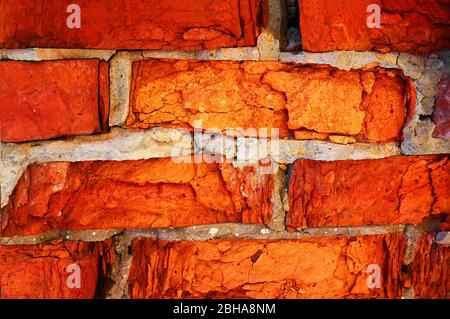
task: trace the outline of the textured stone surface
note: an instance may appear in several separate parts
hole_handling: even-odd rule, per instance
[[[66,25],[66,21],[70,14],[66,12],[67,6],[74,2],[69,0],[51,2],[44,0],[29,1],[25,0],[1,0],[0,17],[0,47],[9,48],[39,47],[44,48],[87,48],[110,49],[177,49],[196,50],[200,49],[241,46],[254,46],[259,32],[259,26],[264,15],[264,10],[260,0],[235,0],[225,1],[197,0],[144,1],[140,0],[100,0],[96,1],[82,0],[75,2],[81,10],[81,28],[69,29]]]
[[[446,221],[443,222],[440,226],[441,230],[448,231],[450,231],[450,213],[447,217]]]
[[[139,161],[115,161],[37,164],[30,166],[20,180],[8,206],[2,210],[2,236],[27,235],[42,233],[54,229],[84,230],[95,229],[176,227],[227,222],[260,223],[268,223],[272,212],[273,176],[258,174],[254,167],[234,168],[229,163],[207,164],[210,158],[199,164],[189,163],[176,163],[170,158]]]
[[[38,299],[43,298],[93,298],[99,279],[99,275],[105,276],[112,259],[110,241],[100,243],[64,242],[55,242],[46,244],[15,246],[0,246],[0,298],[34,298]],[[73,270],[67,271],[67,267],[73,264],[80,266],[80,288],[68,288],[67,281]]]
[[[450,298],[450,245],[438,245],[434,242],[432,234],[423,233],[419,239],[411,266],[412,278],[412,282],[414,289],[415,296],[418,298]]]
[[[300,0],[299,4],[300,8],[300,23],[303,49],[308,51],[317,52],[344,50],[364,51],[369,50],[390,51],[412,51],[422,53],[450,48],[450,14],[448,8],[450,1],[433,0],[429,1],[415,0],[402,1],[388,0],[324,0],[320,1],[310,0]],[[369,15],[366,11],[369,4],[378,4],[381,8],[381,28],[367,28],[367,19]]]
[[[343,237],[272,241],[260,240],[158,241],[150,239],[134,240],[132,247],[133,258],[129,279],[129,294],[131,298],[366,298],[371,297],[398,298],[401,292],[400,283],[400,270],[405,244],[403,237],[398,234],[347,238]],[[380,289],[369,289],[367,285],[367,267],[371,264],[378,264],[383,270]]]
[[[287,226],[292,227],[349,226],[376,224],[380,225],[401,223],[416,224],[420,223],[431,214],[446,213],[450,212],[450,162],[447,156],[414,156],[409,157],[394,157],[376,160],[342,161],[331,162],[307,160],[298,160],[293,164],[289,190],[289,211],[287,217]]]
[[[105,130],[107,125],[109,102],[108,67],[107,63],[94,59],[90,60],[77,60],[34,62],[0,61],[0,141],[7,142],[19,142],[29,140],[45,139],[69,135],[89,134]]]
[[[128,126],[134,128],[145,128],[162,125],[189,128],[194,127],[194,121],[201,120],[203,128],[216,129],[228,134],[256,135],[245,131],[250,128],[279,128],[279,137],[289,137],[290,130],[322,134],[328,138],[332,135],[348,135],[360,141],[375,142],[399,141],[406,114],[406,81],[399,72],[382,69],[343,71],[328,67],[298,66],[273,62],[254,62],[161,60],[152,59],[134,62],[130,112],[127,122]],[[304,138],[300,133],[294,136]],[[231,132],[226,129],[239,129]]]
[[[435,102],[433,113],[433,120],[436,126],[433,132],[433,137],[439,137],[446,138],[450,139],[450,76],[446,76],[445,78],[441,79],[438,90]]]

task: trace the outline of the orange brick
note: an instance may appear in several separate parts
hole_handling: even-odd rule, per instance
[[[46,48],[76,48],[119,49],[123,50],[142,49],[192,50],[255,45],[261,23],[265,15],[265,8],[260,0],[229,0],[225,1],[197,0],[144,1],[140,0],[79,0],[75,2],[71,0],[48,1],[44,0],[0,0],[0,48],[11,48],[39,47]],[[67,19],[74,11],[66,12],[69,4],[78,4],[81,13],[80,28],[69,28],[66,23]]]
[[[135,161],[113,161],[37,164],[30,166],[20,180],[11,198],[10,204],[2,210],[2,236],[28,235],[41,233],[54,229],[83,230],[121,228],[147,228],[178,227],[229,222],[258,223],[268,223],[272,214],[273,204],[273,175],[261,175],[252,167],[235,169],[229,163],[176,163],[170,158]]]
[[[400,234],[364,236],[351,238],[343,237],[316,238],[297,240],[249,240],[173,241],[160,241],[149,239],[134,240],[132,247],[133,258],[129,278],[129,294],[131,298],[371,298],[398,298],[401,293],[400,272],[403,255],[406,242]],[[383,269],[379,288],[369,288],[367,283],[369,274],[366,269],[373,264],[377,264]]]
[[[94,60],[62,60],[56,61],[34,62],[0,61],[0,142],[20,142],[30,140],[39,140],[71,135],[90,134],[107,130],[108,123],[109,96],[108,63]]]
[[[321,52],[343,50],[361,51],[372,50],[378,50],[384,52],[391,50],[423,53],[450,48],[450,22],[449,0],[432,0],[428,1],[416,0],[401,1],[391,0],[299,0],[300,16],[300,24],[303,49],[312,52]],[[372,4],[378,4],[381,9],[381,28],[368,28],[367,23],[367,7]]]
[[[109,242],[101,243],[54,242],[47,244],[15,246],[0,246],[0,298],[12,299],[71,298],[93,298],[95,293],[100,274],[105,275],[106,271],[105,265],[111,261],[112,256],[110,251],[111,247]],[[79,267],[80,287],[70,286],[66,283],[77,283],[68,278],[77,271],[67,267],[74,264]]]
[[[401,224],[417,224],[432,214],[446,213],[450,212],[450,162],[447,156],[403,156],[372,160],[362,160],[354,161],[350,160],[329,162],[300,159],[294,163],[289,188],[289,211],[287,215],[287,225],[294,228],[303,227],[376,225]]]
[[[147,128],[157,126],[182,127],[192,129],[196,120],[201,120],[203,129],[216,129],[230,135],[238,134],[253,136],[246,130],[253,128],[279,129],[279,136],[285,138],[291,136],[290,131],[302,131],[295,137],[303,137],[308,130],[323,136],[327,134],[338,134],[353,137],[362,142],[387,142],[400,140],[401,132],[406,116],[406,98],[405,93],[409,87],[401,73],[381,69],[342,71],[331,67],[309,66],[268,62],[197,61],[149,59],[135,62],[133,66],[133,78],[130,109],[127,125],[132,128]],[[236,129],[230,133],[226,129]]]

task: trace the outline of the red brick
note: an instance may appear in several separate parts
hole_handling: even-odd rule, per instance
[[[446,245],[437,245],[434,241],[432,234],[423,233],[419,239],[415,252],[413,261],[411,265],[412,281],[416,298],[424,298],[428,299],[433,298],[450,298],[450,246]]]
[[[109,106],[108,87],[108,63],[94,60],[74,60],[34,62],[0,61],[0,142],[20,142],[30,140],[38,140],[70,135],[90,134],[106,130]]]
[[[385,0],[299,0],[300,12],[300,24],[303,50],[317,52],[341,50],[352,50],[356,51],[377,50],[385,52],[390,50],[422,53],[450,48],[450,12],[448,8],[450,4],[449,0],[409,0],[405,1]],[[367,19],[369,15],[366,11],[369,4],[378,4],[381,8],[381,28],[367,28]]]
[[[443,231],[450,231],[450,215],[449,213],[446,217],[446,220],[441,223],[440,225],[440,229]]]
[[[55,243],[17,246],[0,246],[0,298],[11,299],[72,298],[93,298],[99,279],[99,274],[106,275],[106,262],[110,263],[112,259],[110,243],[54,242]],[[80,288],[69,288],[66,281],[73,272],[68,266],[76,263],[80,268]]]
[[[0,47],[7,48],[41,47],[58,48],[136,49],[182,49],[191,50],[241,46],[254,46],[259,32],[259,27],[265,11],[261,0],[231,0],[223,1],[201,0],[174,0],[166,1],[152,0],[148,1],[136,0],[79,0],[75,2],[71,0],[48,1],[44,0],[0,0]],[[71,13],[66,13],[67,5],[77,3],[81,9],[81,28],[69,29],[65,23]]]
[[[375,160],[362,160],[354,161],[350,160],[329,162],[301,159],[296,161],[293,165],[289,189],[289,211],[287,217],[287,227],[354,226],[376,224],[380,225],[395,224],[417,224],[432,214],[446,213],[450,212],[450,162],[446,156],[414,156],[394,157]]]
[[[433,132],[434,137],[446,138],[450,138],[450,76],[445,76],[440,82],[438,88],[438,92],[436,96],[435,104],[433,112],[433,120],[436,126]]]
[[[400,273],[405,241],[400,234],[364,236],[353,238],[339,237],[316,238],[297,240],[249,240],[173,241],[158,241],[150,239],[134,240],[132,246],[133,258],[129,278],[129,294],[131,298],[367,298],[371,297],[384,298],[397,298],[401,295]],[[378,264],[382,270],[381,287],[369,289],[367,285],[367,267],[372,264]]]
[[[400,140],[401,132],[406,116],[406,106],[409,98],[407,81],[400,73],[377,68],[365,71],[360,70],[342,71],[331,67],[284,64],[276,62],[252,62],[164,60],[151,59],[134,62],[133,67],[133,78],[130,109],[127,125],[132,128],[147,128],[155,126],[182,127],[192,129],[195,120],[202,120],[203,128],[216,128],[224,133],[235,134],[237,132],[226,132],[226,129],[237,129],[241,135],[254,135],[244,131],[250,128],[278,128],[280,137],[289,137],[295,130],[297,138],[312,135],[307,133],[320,133],[325,138],[335,135],[350,136],[361,142],[384,142]]]
[[[173,227],[230,222],[257,223],[268,223],[272,213],[273,176],[258,174],[253,167],[235,169],[229,163],[213,164],[176,163],[170,158],[135,161],[114,161],[37,164],[30,166],[20,180],[10,200],[10,204],[2,210],[2,235],[7,236],[36,234],[55,229],[83,230],[121,228],[150,228]]]

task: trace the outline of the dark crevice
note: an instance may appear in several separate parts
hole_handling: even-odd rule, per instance
[[[285,51],[297,51],[301,50],[302,45],[301,44],[300,21],[298,0],[285,0],[286,22],[286,27],[285,31],[286,37],[286,46]]]

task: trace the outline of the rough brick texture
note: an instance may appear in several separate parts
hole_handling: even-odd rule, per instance
[[[133,78],[129,118],[126,125],[133,128],[147,128],[155,126],[166,126],[192,128],[195,120],[202,120],[202,128],[207,129],[215,128],[227,134],[256,135],[245,131],[250,128],[278,128],[280,137],[287,137],[295,131],[295,138],[318,138],[317,133],[322,139],[341,137],[359,141],[374,142],[399,141],[405,120],[407,105],[409,101],[409,82],[398,72],[381,69],[342,71],[329,67],[286,64],[275,62],[252,62],[164,60],[149,59],[133,63]],[[225,129],[240,129],[234,132]]]
[[[102,243],[62,242],[34,245],[12,246],[0,246],[0,298],[8,299],[13,298],[93,298],[95,293],[100,274],[102,276],[106,275],[107,267],[112,262],[111,247],[109,241]],[[66,267],[73,264],[80,266],[80,288],[69,286],[66,281],[74,282],[69,277],[74,270]]]
[[[450,138],[450,76],[445,76],[447,77],[442,78],[439,84],[434,107],[433,114],[433,120],[436,126],[433,132],[433,136],[437,137],[446,138]]]
[[[343,237],[272,241],[258,240],[231,240],[193,241],[155,241],[150,239],[134,240],[132,248],[133,259],[129,279],[129,293],[132,298],[321,298],[356,298],[383,297],[398,298],[400,293],[401,262],[406,242],[400,234],[380,236],[365,236],[350,238]],[[371,264],[379,264],[382,270],[381,287],[377,289],[368,289],[366,268]]]
[[[0,61],[0,142],[19,142],[29,140],[45,139],[69,135],[89,134],[106,130],[109,105],[108,64],[97,60],[61,60],[59,61],[33,62]]]
[[[450,0],[432,0],[428,1],[418,0],[399,1],[395,0],[299,0],[300,12],[300,23],[303,49],[308,51],[319,52],[341,50],[348,50],[363,51],[367,50],[394,51],[411,51],[422,53],[450,48]],[[381,28],[367,28],[367,7],[371,4],[378,4],[381,8]]]
[[[39,47],[68,48],[138,49],[186,49],[191,50],[241,46],[252,46],[256,44],[256,38],[259,33],[259,26],[264,17],[264,9],[260,0],[231,0],[223,1],[201,0],[171,0],[167,1],[153,0],[146,1],[138,0],[77,0],[76,2],[69,0],[50,1],[44,0],[0,0],[0,47],[7,48]],[[70,14],[66,12],[68,4],[77,3],[81,10],[81,28],[67,28],[66,21]]]
[[[415,294],[417,298],[450,298],[450,246],[446,245],[438,245],[434,243],[433,234],[422,233],[416,248],[413,261],[411,265],[412,279]]]
[[[289,211],[287,217],[287,226],[292,227],[349,226],[378,224],[382,225],[393,224],[418,224],[431,214],[450,213],[450,162],[447,156],[411,156],[409,157],[394,157],[376,160],[342,161],[329,162],[300,159],[293,164],[289,190]]]
[[[254,167],[234,168],[229,163],[213,164],[176,163],[170,158],[117,162],[113,161],[37,164],[29,167],[18,183],[9,205],[2,210],[2,235],[7,236],[37,234],[53,229],[87,230],[92,229],[176,227],[227,222],[268,223],[272,213],[273,176],[258,174]]]

